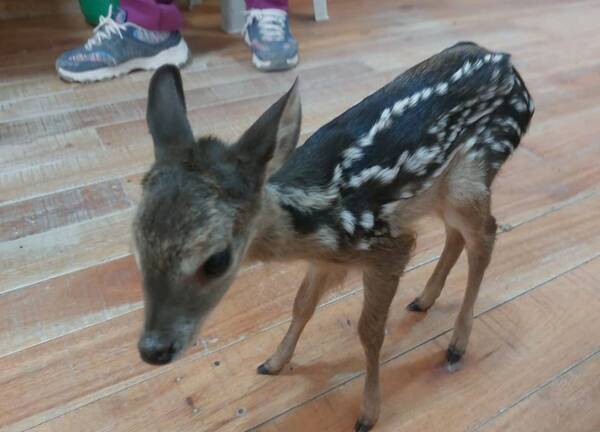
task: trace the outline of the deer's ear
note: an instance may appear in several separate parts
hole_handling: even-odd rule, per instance
[[[153,137],[156,160],[163,160],[171,158],[177,158],[185,152],[194,142],[193,134],[186,115],[186,108],[181,77],[178,67],[172,65],[166,65],[159,68],[154,74],[150,83],[147,108],[147,121],[150,133]]]
[[[291,155],[297,144],[300,133],[301,123],[301,105],[298,87],[298,80],[296,80],[290,90],[269,108],[243,135],[233,148],[237,156],[249,172],[260,176],[264,179],[279,169]]]

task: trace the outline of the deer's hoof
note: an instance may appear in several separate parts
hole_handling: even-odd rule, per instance
[[[270,370],[266,365],[266,363],[263,363],[257,367],[257,373],[263,375],[273,375],[274,373],[270,371]]]
[[[373,425],[372,424],[368,424],[359,419],[360,420],[357,420],[354,426],[354,431],[357,432],[365,432],[370,431],[373,427]]]
[[[411,302],[411,303],[407,305],[407,310],[413,312],[424,312],[427,310],[423,308],[422,308],[417,298]]]
[[[446,356],[446,362],[447,368],[449,372],[454,372],[460,368],[460,362],[462,358],[463,354],[459,352],[452,346],[450,346],[447,351]]]

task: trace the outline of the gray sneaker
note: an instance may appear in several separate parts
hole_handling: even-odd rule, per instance
[[[128,22],[125,10],[116,7],[113,11],[111,6],[106,17],[101,17],[99,25],[94,29],[94,35],[83,45],[62,54],[56,61],[56,70],[60,77],[67,81],[88,82],[103,80],[126,74],[134,70],[153,70],[165,64],[173,64],[180,67],[186,63],[189,57],[189,50],[184,40],[179,32],[164,32],[147,30],[133,23]]]
[[[290,69],[296,66],[298,62],[298,44],[296,40],[290,32],[289,23],[287,12],[279,9],[250,9],[247,13],[247,17],[245,27],[243,32],[245,41],[251,49],[252,53],[252,62],[259,70],[266,71],[274,71]]]

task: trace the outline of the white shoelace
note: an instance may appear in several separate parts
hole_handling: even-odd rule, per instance
[[[112,19],[112,3],[108,10],[107,16],[100,16],[98,25],[93,29],[94,35],[85,43],[85,48],[89,50],[96,45],[100,44],[104,39],[108,39],[113,34],[118,34],[121,39],[123,38],[121,31],[125,31],[127,26],[123,23],[118,23]]]
[[[287,13],[284,11],[277,9],[252,9],[247,12],[247,17],[245,31],[245,33],[255,18],[258,23],[258,29],[263,40],[271,42],[277,42],[285,40],[285,24]]]

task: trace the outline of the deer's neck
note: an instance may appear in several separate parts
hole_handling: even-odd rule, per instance
[[[313,255],[315,251],[322,248],[317,239],[311,236],[302,235],[294,229],[290,214],[281,206],[277,191],[270,188],[265,188],[262,201],[262,207],[257,219],[257,230],[248,251],[247,258],[251,261],[282,261],[306,258]]]

